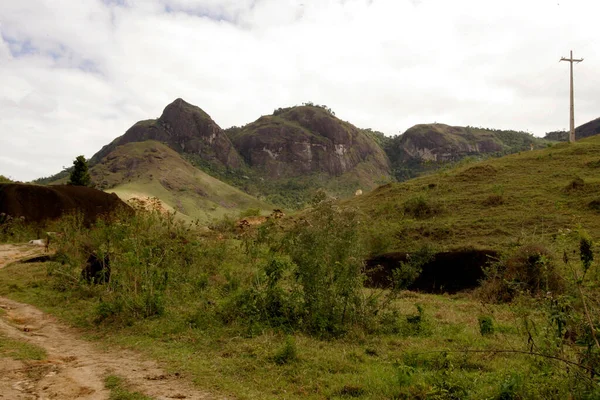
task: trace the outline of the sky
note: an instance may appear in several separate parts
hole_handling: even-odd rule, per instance
[[[135,0],[0,0],[0,174],[22,182],[54,174],[71,165],[78,154],[88,158],[139,120],[158,118],[166,105],[179,97],[204,109],[222,128],[249,123],[277,108],[311,102],[330,106],[338,117],[357,126],[396,135],[421,122],[522,130],[541,137],[548,131],[569,129],[569,62],[558,62],[573,49],[574,57],[585,61],[574,65],[576,126],[600,116],[600,2],[593,0]]]

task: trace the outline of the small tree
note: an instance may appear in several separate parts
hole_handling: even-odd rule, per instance
[[[3,175],[0,175],[0,183],[10,183],[14,182],[12,180],[8,178]]]
[[[84,186],[90,186],[91,182],[91,177],[88,170],[88,165],[86,160],[84,156],[80,154],[73,163],[73,170],[70,175],[68,183],[69,185]]]

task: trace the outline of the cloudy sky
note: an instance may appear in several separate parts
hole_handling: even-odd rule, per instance
[[[541,137],[548,131],[568,128],[569,63],[558,61],[572,49],[575,57],[586,59],[575,67],[576,125],[600,117],[600,3],[595,0],[27,0],[0,0],[0,174],[24,181],[56,173],[80,154],[89,157],[140,119],[157,118],[167,104],[179,97],[206,110],[222,128],[248,123],[278,107],[310,101],[331,107],[341,119],[391,135],[401,133],[414,124],[432,122],[524,130]]]

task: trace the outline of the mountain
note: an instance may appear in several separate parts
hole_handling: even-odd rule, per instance
[[[464,162],[456,167],[403,182],[385,185],[367,194],[346,200],[343,204],[360,210],[368,223],[387,245],[386,251],[409,252],[427,244],[435,246],[438,251],[469,247],[503,250],[522,244],[558,238],[561,233],[576,232],[579,227],[587,230],[592,237],[600,237],[600,135],[579,140],[574,144],[560,143],[540,149],[477,162]]]
[[[213,121],[211,117],[200,108],[190,104],[179,98],[167,106],[159,118],[137,122],[122,135],[104,147],[90,159],[90,164],[93,165],[99,162],[108,154],[119,146],[133,142],[142,142],[148,140],[155,140],[166,144],[179,153],[197,155],[210,164],[227,167],[238,168],[242,166],[242,161],[228,138],[220,127]]]
[[[141,142],[131,142],[117,147],[93,165],[89,170],[93,180],[101,189],[118,194],[121,199],[157,197],[170,209],[205,223],[214,218],[219,218],[226,214],[236,214],[249,208],[257,208],[263,210],[271,210],[271,206],[215,178],[196,168],[184,159],[177,152],[165,145],[156,141],[149,140]]]
[[[576,140],[600,134],[600,118],[596,119],[588,122],[575,128],[575,134]],[[554,131],[546,134],[544,138],[548,140],[559,141],[569,141],[569,132],[565,131]]]
[[[432,124],[421,124],[413,126],[401,135],[385,140],[383,145],[393,167],[396,179],[400,181],[413,177],[424,171],[437,169],[441,166],[472,156],[478,157],[499,156],[522,151],[528,151],[532,148],[541,148],[548,144],[545,140],[533,137],[530,133],[516,131],[454,126],[437,123]]]
[[[233,143],[248,165],[272,179],[287,178],[316,173],[324,173],[334,177],[348,173],[361,164],[366,163],[374,176],[389,176],[390,166],[384,151],[371,139],[350,123],[341,120],[334,116],[331,111],[321,106],[305,105],[276,110],[272,115],[263,116],[240,129],[228,132]]]

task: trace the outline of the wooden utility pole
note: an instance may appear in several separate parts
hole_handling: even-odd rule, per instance
[[[583,59],[573,59],[573,53],[571,49],[570,54],[570,58],[566,58],[562,57],[560,61],[566,61],[570,62],[570,129],[569,142],[575,142],[575,136],[574,115],[574,99],[573,76],[573,62],[579,63],[583,61]]]

